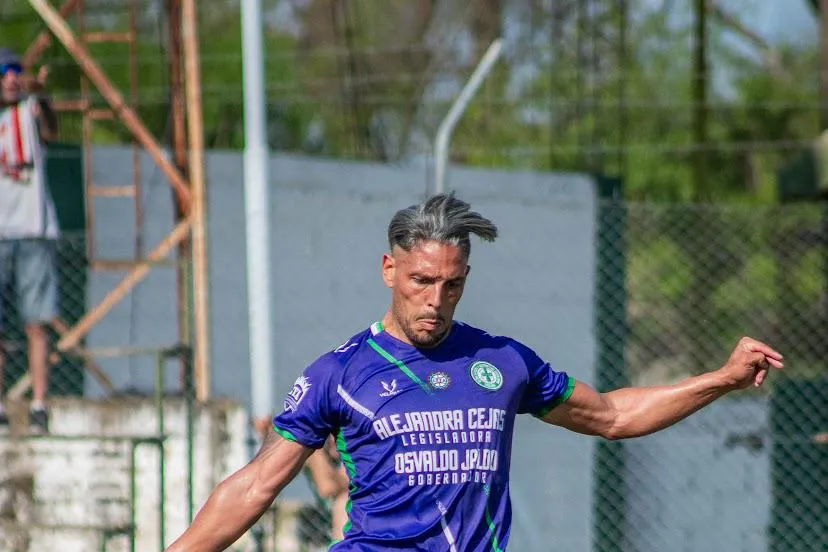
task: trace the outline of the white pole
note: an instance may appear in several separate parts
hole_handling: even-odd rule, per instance
[[[264,78],[263,28],[261,0],[242,0],[243,40],[244,125],[245,131],[244,174],[247,269],[247,288],[251,382],[251,413],[254,418],[272,415],[274,407],[271,340],[274,334],[271,324],[270,223],[269,175],[268,170],[269,155],[265,129],[266,113]]]
[[[450,137],[457,123],[482,82],[487,77],[502,51],[502,39],[498,38],[490,46],[479,63],[474,72],[455,101],[448,113],[441,123],[435,139],[435,181],[436,193],[443,193],[445,189],[445,177]]]

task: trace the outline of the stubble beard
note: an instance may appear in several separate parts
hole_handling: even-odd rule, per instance
[[[392,313],[398,325],[409,341],[414,346],[420,348],[431,348],[435,347],[441,343],[447,335],[451,327],[451,324],[439,334],[418,334],[414,331],[413,326],[417,319],[415,317],[408,320],[404,319],[396,309],[392,309]]]

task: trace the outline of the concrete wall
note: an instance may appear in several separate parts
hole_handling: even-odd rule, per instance
[[[276,156],[272,158],[273,282],[275,409],[299,372],[314,358],[383,315],[389,298],[378,273],[387,222],[395,210],[421,199],[427,178],[426,170]],[[593,379],[595,340],[593,320],[595,205],[591,179],[578,175],[553,175],[453,169],[450,182],[460,195],[498,223],[502,236],[495,244],[473,244],[472,273],[458,318],[523,340],[555,365],[590,383]],[[738,405],[717,404],[665,432],[628,443],[628,534],[633,550],[673,550],[679,542],[684,550],[762,551],[770,498],[768,453],[724,447],[724,435],[765,428],[767,407],[762,401]],[[514,442],[512,492],[515,515],[510,550],[591,550],[593,439],[557,430],[525,417],[518,424]],[[213,392],[247,405],[250,387],[246,301],[244,212],[241,156],[228,152],[208,155],[213,377]],[[175,339],[174,272],[160,267],[92,333],[89,345],[167,346]],[[131,201],[98,198],[96,205],[98,254],[118,258],[129,255],[133,235]],[[152,247],[172,228],[171,193],[157,169],[144,158],[146,243]],[[146,392],[153,388],[154,361],[150,358],[102,361],[118,386]],[[95,153],[95,178],[102,183],[127,182],[131,176],[131,157],[127,151],[101,148]],[[96,304],[122,277],[123,273],[93,273],[89,304]],[[290,499],[307,499],[309,495],[301,477],[283,494]],[[166,381],[170,390],[177,387],[177,375],[171,370]],[[91,379],[87,390],[92,397],[99,393]]]
[[[157,412],[154,404],[147,399],[123,398],[116,401],[93,401],[77,399],[55,399],[52,406],[51,436],[27,437],[17,430],[26,423],[25,403],[13,404],[13,420],[16,436],[0,440],[0,550],[12,552],[55,550],[66,552],[101,550],[104,531],[130,526],[131,454],[135,449],[135,521],[137,550],[159,550],[160,456],[157,446],[143,444],[134,448],[132,439],[157,436]],[[201,505],[217,482],[245,462],[246,456],[245,430],[247,414],[239,407],[223,400],[197,409],[195,417],[193,489],[196,506]],[[187,500],[186,420],[182,401],[168,398],[164,409],[167,439],[165,443],[166,507],[166,544],[186,528]],[[129,550],[127,533],[112,536],[107,550]]]
[[[380,278],[380,257],[386,249],[386,227],[394,212],[423,198],[427,172],[423,169],[273,156],[272,161],[273,281],[268,283],[273,295],[275,390],[274,409],[281,409],[282,399],[300,371],[314,359],[383,316],[390,297]],[[495,244],[473,243],[472,272],[457,318],[522,340],[558,367],[585,381],[592,381],[595,340],[593,322],[595,199],[592,179],[583,175],[453,169],[450,182],[459,195],[497,223],[502,235]],[[213,393],[248,404],[250,387],[246,300],[244,204],[241,155],[228,153],[208,154]],[[567,549],[587,549],[591,527],[590,501],[592,442],[543,428],[530,418],[518,423],[515,457],[517,466],[532,464],[541,449],[548,462],[533,467],[530,478],[517,475],[512,486],[519,523],[513,541],[515,549],[528,549],[529,527],[547,527],[566,538]],[[175,336],[174,272],[160,267],[90,335],[90,347],[118,345],[167,346]],[[131,200],[100,198],[96,199],[96,251],[103,257],[122,258],[130,252],[133,237]],[[158,171],[144,158],[146,244],[157,244],[172,227],[171,193]],[[101,361],[118,386],[150,391],[154,382],[152,358]],[[131,154],[123,149],[96,149],[94,168],[96,181],[103,183],[127,182],[131,177]],[[92,273],[89,303],[96,304],[116,283],[123,273]],[[551,511],[534,506],[545,501],[557,501],[566,496],[566,508]],[[301,481],[286,490],[287,497],[309,497]],[[171,369],[167,381],[171,389],[177,385],[177,375]],[[556,484],[539,488],[536,477]],[[90,380],[88,391],[93,395],[99,391]]]

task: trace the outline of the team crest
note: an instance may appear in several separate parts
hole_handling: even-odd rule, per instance
[[[472,364],[470,368],[470,375],[475,382],[482,387],[488,390],[497,390],[503,385],[503,378],[502,374],[498,368],[492,364],[484,361],[477,361]]]
[[[436,389],[441,390],[448,388],[451,382],[451,378],[447,373],[440,371],[430,374],[428,379],[430,384],[432,388]]]
[[[284,407],[285,411],[295,411],[311,386],[309,379],[304,376],[300,376],[294,383],[293,387],[284,400]]]

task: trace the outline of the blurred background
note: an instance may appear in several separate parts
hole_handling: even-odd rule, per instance
[[[720,366],[742,334],[766,341],[786,354],[786,370],[760,389],[729,396],[667,431],[634,441],[606,443],[521,420],[515,440],[512,492],[515,517],[510,550],[828,552],[828,134],[828,1],[810,0],[247,0],[34,0],[1,0],[0,45],[17,51],[30,71],[49,66],[48,92],[60,117],[60,140],[49,147],[47,173],[60,220],[60,319],[52,325],[51,436],[34,438],[14,429],[0,449],[0,550],[158,550],[180,533],[217,481],[244,463],[257,445],[253,420],[279,413],[284,395],[306,365],[382,316],[389,298],[377,271],[392,213],[439,189],[454,190],[502,228],[497,244],[474,246],[474,271],[458,318],[525,341],[556,366],[600,388],[667,383]],[[304,472],[238,546],[237,550],[325,550],[332,508]],[[6,293],[9,411],[23,410],[28,394],[25,336]],[[495,54],[466,103],[455,104],[486,53]],[[461,108],[444,151],[436,138],[454,104]],[[260,34],[262,58],[256,57],[254,34]],[[441,179],[441,153],[449,163]]]

